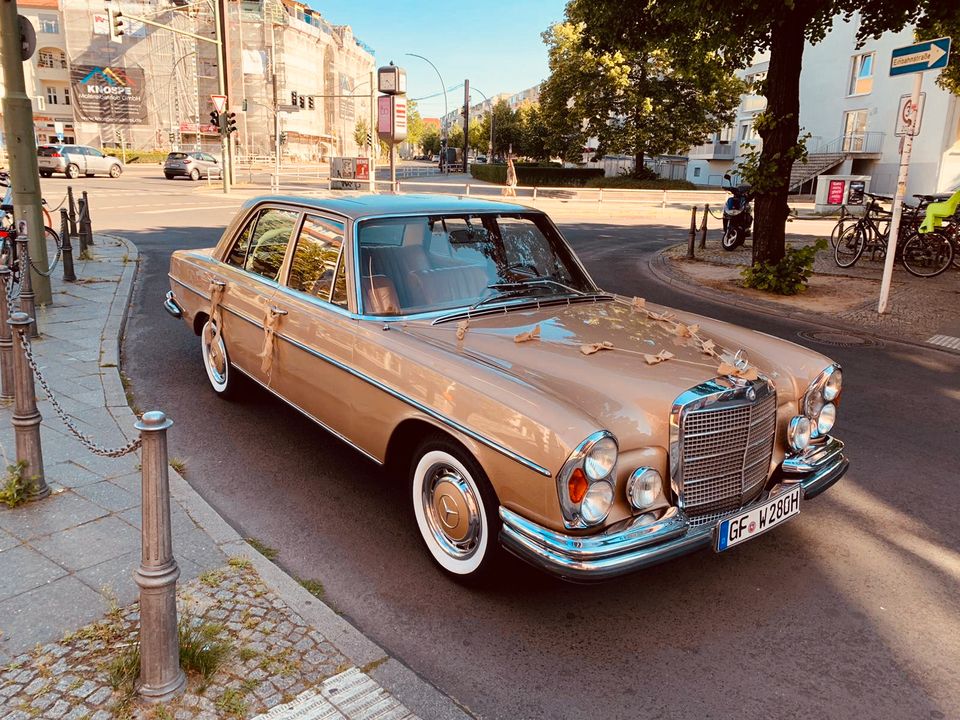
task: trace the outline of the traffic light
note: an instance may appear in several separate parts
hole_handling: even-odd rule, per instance
[[[212,110],[209,115],[211,125],[218,128],[220,127],[220,115],[218,111]]]
[[[121,143],[123,138],[121,129],[116,129],[115,132],[115,136],[117,143]]]
[[[308,107],[311,111],[315,109],[315,100],[313,96],[309,96],[308,99]]]
[[[301,109],[305,108],[305,97],[301,95],[300,97],[299,95],[299,106]]]
[[[168,138],[170,143],[174,143],[176,139],[176,133],[172,131],[168,133]]]
[[[111,41],[120,42],[125,30],[125,23],[123,19],[122,13],[119,9],[107,8],[109,28],[109,34]]]
[[[225,116],[226,118],[226,132],[229,136],[229,134],[237,131],[236,114],[235,112],[227,112]]]
[[[245,98],[242,99],[242,104],[241,109],[244,113],[248,111],[248,100]]]
[[[366,144],[367,146],[372,148],[373,146],[373,139],[372,132],[368,131],[366,135]]]
[[[279,137],[279,141],[281,145],[285,145],[287,142],[287,132],[285,131],[281,131]]]
[[[298,105],[298,93],[295,91],[291,91],[291,105],[296,106]]]

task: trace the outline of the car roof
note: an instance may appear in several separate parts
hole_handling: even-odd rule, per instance
[[[257,204],[268,202],[283,202],[323,211],[328,211],[354,219],[387,215],[426,214],[503,213],[542,212],[519,204],[460,197],[453,195],[425,194],[401,195],[373,195],[369,194],[342,198],[321,198],[279,195],[261,196],[250,199],[244,205],[245,209]]]

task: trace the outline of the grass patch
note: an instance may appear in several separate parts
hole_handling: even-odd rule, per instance
[[[186,464],[184,460],[180,458],[170,458],[169,461],[169,466],[174,470],[181,475],[184,475],[186,471]]]
[[[231,688],[227,688],[221,696],[215,703],[216,709],[228,717],[241,718],[245,717],[247,710],[247,703],[245,699],[245,692]]]
[[[215,588],[221,584],[225,578],[224,572],[220,570],[209,570],[211,571],[206,571],[199,576],[199,581],[208,587]]]
[[[119,375],[128,405],[137,417],[142,415],[143,413],[137,404],[132,389],[132,382],[128,376],[120,369]]]
[[[239,556],[229,558],[228,565],[233,568],[240,570],[246,570],[252,567],[251,561],[247,558]]]
[[[256,550],[266,558],[272,561],[276,559],[279,554],[279,550],[268,546],[255,537],[248,537],[244,539]]]
[[[135,683],[140,671],[140,644],[136,642],[122,649],[120,653],[106,665],[106,669],[108,681],[114,690],[132,694],[134,691]]]
[[[205,622],[195,618],[183,617],[178,624],[179,650],[180,665],[185,672],[198,675],[206,682],[224,662],[232,648],[232,643],[220,637],[225,628],[221,624]]]
[[[259,652],[250,647],[244,646],[239,651],[239,659],[243,662],[247,662],[258,656]]]
[[[311,594],[319,599],[323,599],[325,592],[324,584],[320,581],[315,579],[310,579],[296,578],[298,583],[303,587]]]
[[[389,657],[386,656],[370,662],[364,665],[360,668],[363,673],[368,674],[387,661]]]
[[[102,368],[114,368],[118,367],[116,363],[103,363],[99,366]]]
[[[23,471],[26,467],[25,462],[21,461],[7,467],[7,473],[0,491],[0,502],[11,508],[15,507],[25,502],[27,493],[27,486],[23,478]]]

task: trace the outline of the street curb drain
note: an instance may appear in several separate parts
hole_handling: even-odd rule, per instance
[[[883,342],[877,338],[862,336],[839,330],[820,330],[816,331],[800,331],[796,334],[803,339],[816,343],[841,348],[856,348],[883,347]]]

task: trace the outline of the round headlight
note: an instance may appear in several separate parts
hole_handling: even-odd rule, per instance
[[[821,392],[817,389],[811,388],[806,397],[804,403],[804,414],[812,420],[816,420],[821,410],[826,402],[823,397]]]
[[[823,389],[823,398],[827,401],[834,401],[840,394],[842,387],[842,370],[838,367],[834,366],[826,379]]]
[[[660,473],[653,468],[641,467],[634,471],[628,480],[626,488],[628,500],[632,507],[638,510],[643,510],[653,505],[657,500],[662,489],[662,479]]]
[[[796,452],[801,452],[809,446],[811,438],[812,426],[810,419],[804,416],[795,416],[789,422],[787,436],[790,447]]]
[[[831,430],[835,423],[836,417],[836,406],[832,403],[827,403],[821,409],[817,419],[817,431],[819,435],[825,435]]]
[[[607,477],[612,471],[616,463],[618,452],[617,442],[611,437],[605,436],[595,442],[586,455],[583,466],[586,474],[591,480],[599,480]]]
[[[586,525],[595,525],[603,521],[608,515],[614,499],[614,488],[609,482],[599,481],[593,483],[587,491],[580,507],[580,514],[583,521]]]

